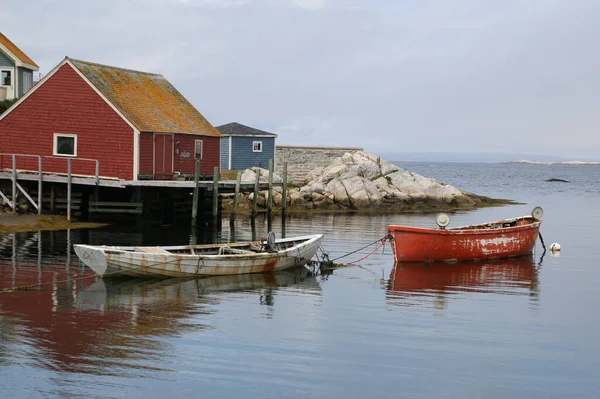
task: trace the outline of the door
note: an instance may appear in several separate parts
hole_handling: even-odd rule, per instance
[[[2,68],[0,71],[0,100],[10,100],[15,98],[15,83],[14,68]]]
[[[154,179],[170,179],[173,177],[174,165],[173,166],[174,158],[174,135],[170,134],[154,134]]]

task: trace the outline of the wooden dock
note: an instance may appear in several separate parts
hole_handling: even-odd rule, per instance
[[[236,180],[220,180],[219,168],[215,168],[212,180],[200,180],[198,162],[194,180],[126,180],[101,176],[99,164],[97,160],[70,158],[59,158],[67,163],[67,173],[44,171],[44,158],[57,158],[18,154],[0,154],[0,157],[10,157],[12,167],[7,168],[5,162],[0,170],[0,196],[14,212],[18,211],[19,197],[24,198],[41,214],[44,207],[52,212],[57,210],[57,203],[63,203],[67,213],[67,219],[71,221],[71,209],[80,210],[87,220],[90,214],[105,213],[142,215],[146,204],[155,200],[144,201],[144,197],[159,196],[162,209],[171,213],[170,208],[177,208],[176,213],[181,213],[182,203],[191,202],[184,207],[191,207],[191,218],[194,226],[199,213],[208,213],[204,204],[211,200],[211,216],[216,217],[220,211],[219,202],[219,193],[235,193],[236,209],[239,193],[269,190],[267,210],[271,212],[272,202],[272,191],[274,186],[286,186],[285,179],[283,183],[273,183],[273,163],[269,162],[269,182],[260,183],[258,173],[254,182],[240,182],[241,172],[238,172]],[[93,163],[95,175],[76,175],[71,173],[71,165],[74,160]],[[17,161],[19,157],[28,158],[27,167],[18,168]],[[257,207],[255,194],[252,211],[255,215]],[[185,197],[185,193],[193,195],[192,199]],[[179,207],[176,203],[175,197],[179,198]],[[31,166],[37,164],[37,171]],[[199,212],[199,207],[205,210]]]

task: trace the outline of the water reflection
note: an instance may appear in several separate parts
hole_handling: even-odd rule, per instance
[[[53,258],[59,262],[55,264],[27,262],[32,258],[30,248],[35,248],[38,242],[13,235],[7,242],[11,247],[13,241],[22,245],[15,245],[9,268],[0,267],[0,276],[5,286],[7,281],[12,285],[36,284],[36,290],[0,293],[0,364],[21,364],[25,362],[34,367],[61,371],[137,377],[142,376],[152,359],[165,359],[169,354],[170,341],[166,337],[179,337],[187,332],[212,329],[214,321],[209,317],[219,311],[219,306],[232,291],[255,298],[256,304],[268,307],[264,313],[269,317],[274,317],[275,297],[284,286],[307,295],[320,296],[320,285],[316,278],[305,267],[276,273],[213,277],[202,279],[130,280],[103,280],[84,270],[72,267],[66,256]]]
[[[94,309],[109,312],[116,307],[129,307],[160,304],[168,302],[169,304],[184,303],[197,300],[200,296],[222,292],[236,292],[241,291],[258,292],[261,299],[265,296],[265,290],[269,290],[271,297],[278,288],[293,286],[309,292],[320,293],[320,286],[315,276],[305,267],[276,272],[234,275],[184,279],[179,278],[167,279],[99,279],[89,286],[78,293],[77,308],[82,309]]]
[[[511,259],[479,261],[472,262],[420,264],[399,263],[395,265],[391,271],[389,280],[385,283],[386,296],[392,304],[407,306],[421,305],[428,303],[439,309],[445,309],[452,295],[463,293],[485,293],[529,296],[533,302],[538,302],[539,295],[538,267],[535,262],[533,255]]]

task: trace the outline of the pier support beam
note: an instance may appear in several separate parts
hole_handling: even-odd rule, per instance
[[[268,182],[268,190],[267,209],[268,213],[270,214],[272,210],[273,200],[273,160],[269,158],[268,171],[269,169]]]
[[[256,215],[257,211],[258,192],[259,188],[260,171],[258,168],[256,171],[256,176],[255,181],[253,198],[252,207],[252,214],[253,218]]]
[[[14,153],[12,156],[12,206],[13,212],[16,212],[17,208],[17,177],[16,160],[16,156]]]
[[[219,205],[219,195],[218,197],[219,189],[219,169],[218,167],[214,167],[213,177],[212,210],[212,215],[213,219],[216,219],[218,215]]]
[[[240,189],[241,177],[242,172],[238,171],[237,173],[235,190],[234,199],[233,212],[234,216],[237,211],[239,200]]]
[[[200,160],[196,160],[195,166],[194,185],[193,193],[192,210],[192,223],[191,221],[192,230],[196,230],[195,229],[197,225],[198,207],[199,187],[198,188],[200,169]]]
[[[71,205],[72,183],[72,159],[68,157],[67,162],[67,221],[71,222]]]
[[[41,215],[42,211],[42,203],[43,197],[42,193],[43,181],[43,176],[42,169],[43,171],[42,164],[42,158],[43,157],[39,156],[38,161],[39,176],[38,185],[38,215]]]
[[[284,218],[287,207],[287,162],[283,163],[282,185],[282,198],[281,202],[282,212]]]

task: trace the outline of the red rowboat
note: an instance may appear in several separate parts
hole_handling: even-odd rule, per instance
[[[446,213],[438,214],[436,219],[439,229],[433,229],[394,225],[388,225],[388,234],[396,262],[451,262],[469,260],[494,259],[520,256],[530,254],[534,247],[542,220],[543,214],[542,208],[536,206],[531,215],[495,221],[487,223],[446,229],[450,219]]]

